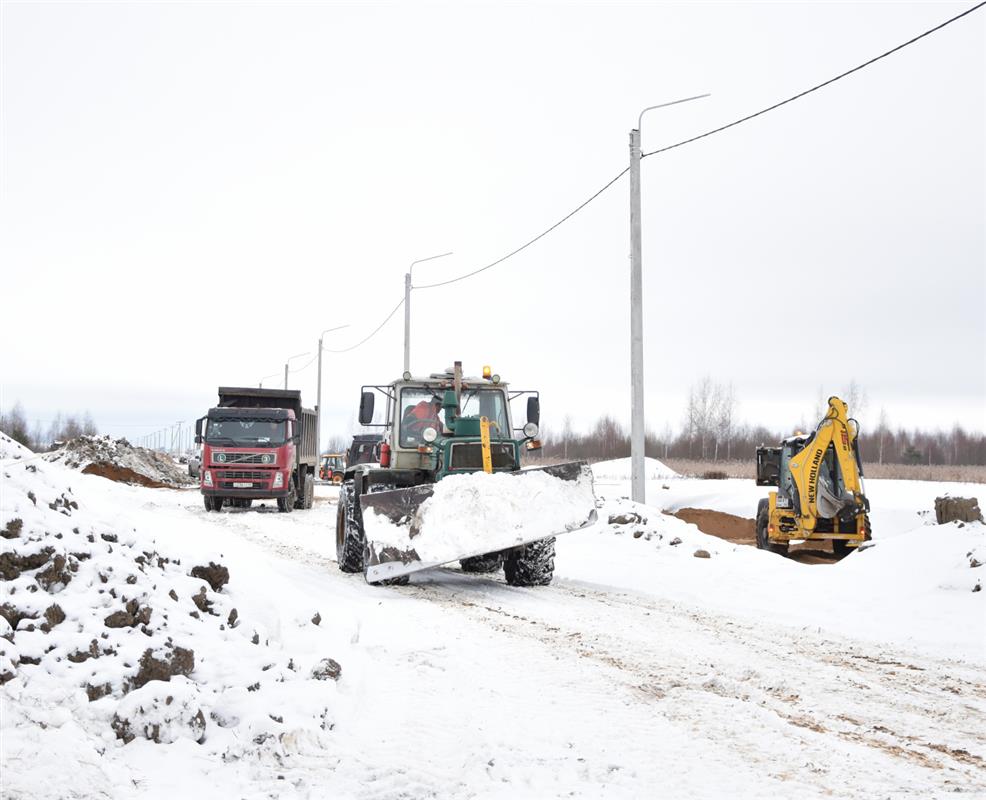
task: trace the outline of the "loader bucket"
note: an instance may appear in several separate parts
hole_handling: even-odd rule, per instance
[[[470,557],[512,548],[581,528],[596,522],[596,513],[591,470],[584,461],[511,472],[452,474],[437,483],[362,495],[360,500],[367,550],[365,573],[367,581],[373,583]]]

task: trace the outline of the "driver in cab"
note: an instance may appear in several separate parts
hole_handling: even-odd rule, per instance
[[[441,432],[442,425],[439,415],[442,408],[442,399],[435,394],[430,400],[422,400],[413,406],[409,406],[404,414],[403,423],[405,428],[414,435],[420,437],[425,428],[434,427]]]

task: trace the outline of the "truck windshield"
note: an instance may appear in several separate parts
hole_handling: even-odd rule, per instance
[[[246,446],[279,446],[284,444],[286,440],[286,422],[250,419],[238,420],[225,419],[219,420],[209,419],[205,440],[210,443],[231,443]]]

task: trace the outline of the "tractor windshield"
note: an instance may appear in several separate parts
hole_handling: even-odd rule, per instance
[[[400,446],[413,447],[423,443],[422,433],[426,428],[434,427],[440,434],[446,425],[445,412],[440,405],[444,390],[424,387],[407,387],[401,391],[401,413]],[[491,434],[492,438],[509,438],[511,434],[507,416],[505,395],[500,388],[463,388],[460,398],[460,416],[487,416],[492,425]]]
[[[441,433],[445,423],[445,413],[441,406],[441,400],[444,390],[421,387],[406,387],[401,392],[401,408],[400,447],[412,447],[424,443],[422,436],[424,429],[431,427]]]
[[[506,413],[506,404],[503,391],[497,389],[484,388],[463,390],[460,400],[461,416],[484,416],[488,418],[491,424],[495,424],[491,431],[491,438],[509,438],[511,434]]]

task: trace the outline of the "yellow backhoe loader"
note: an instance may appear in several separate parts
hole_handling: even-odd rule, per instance
[[[834,553],[844,555],[870,538],[869,503],[864,493],[863,474],[858,445],[859,422],[848,417],[846,403],[834,396],[829,398],[827,412],[813,433],[789,437],[778,447],[758,447],[757,452],[757,485],[778,487],[758,504],[756,521],[756,540],[758,548],[786,554],[791,543],[831,540]]]

